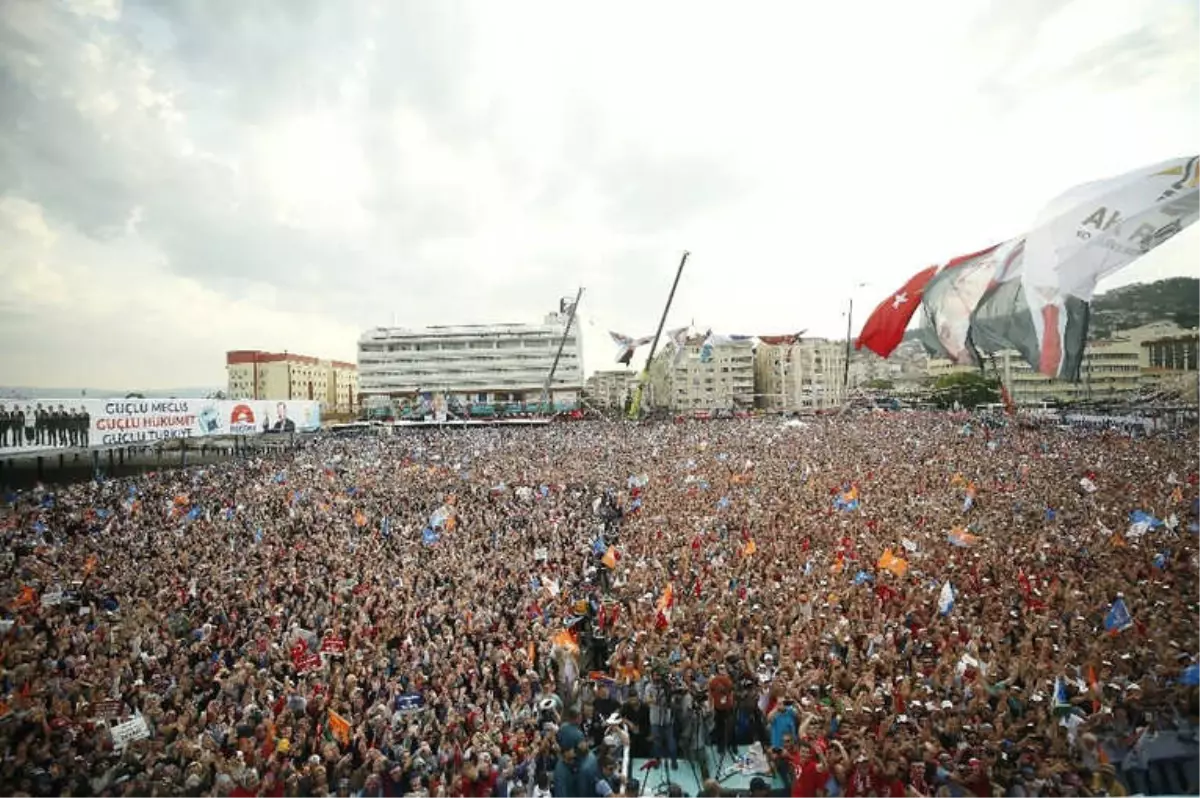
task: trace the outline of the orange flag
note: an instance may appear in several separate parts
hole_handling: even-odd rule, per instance
[[[749,556],[755,554],[757,550],[756,542],[751,538],[745,545],[741,553],[745,556]]]
[[[331,710],[329,713],[329,724],[330,730],[334,737],[344,745],[350,745],[350,725],[348,721],[341,716]]]
[[[36,592],[31,586],[24,586],[19,593],[14,602],[16,607],[22,607],[36,602],[37,597]]]
[[[657,603],[656,610],[663,611],[670,609],[673,605],[673,587],[672,583],[668,583]]]
[[[615,569],[617,563],[616,548],[610,545],[601,559],[602,564],[611,570]]]
[[[898,577],[903,578],[907,571],[908,564],[906,560],[895,556],[890,548],[883,553],[878,562],[878,568],[889,571]]]
[[[354,518],[355,525],[358,527],[364,527],[367,523],[367,519],[365,515],[360,511],[356,511]]]
[[[579,645],[570,630],[563,629],[554,636],[551,641],[554,645],[566,648],[574,653],[578,653],[579,649]]]

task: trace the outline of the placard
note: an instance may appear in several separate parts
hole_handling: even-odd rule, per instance
[[[143,717],[138,716],[126,722],[112,726],[109,730],[112,737],[115,749],[119,751],[124,749],[129,743],[150,737],[149,729]]]

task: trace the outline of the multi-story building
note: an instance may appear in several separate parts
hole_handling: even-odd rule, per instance
[[[1156,335],[1147,337],[1141,341],[1141,364],[1143,388],[1172,394],[1187,402],[1196,403],[1200,395],[1200,375],[1197,358],[1200,341],[1200,329],[1186,330],[1172,326],[1158,326]]]
[[[421,393],[437,394],[463,404],[539,401],[561,341],[563,349],[553,377],[552,393],[555,404],[575,406],[583,383],[581,335],[574,325],[563,343],[568,316],[564,313],[551,313],[539,324],[493,324],[438,326],[419,328],[374,328],[361,334],[357,352],[362,394],[367,405],[404,403],[415,400]]]
[[[755,390],[754,346],[751,340],[722,343],[712,347],[711,357],[706,360],[700,354],[705,336],[695,336],[688,339],[685,350],[676,363],[676,354],[672,347],[657,355],[651,365],[648,401],[652,407],[680,411],[725,409],[732,410],[753,407]]]
[[[760,341],[754,356],[754,373],[758,407],[772,411],[814,410],[840,406],[845,396],[843,385],[845,378],[845,342],[820,338],[812,338],[793,343],[770,344]]]
[[[1162,380],[1175,381],[1181,373],[1196,370],[1196,344],[1200,330],[1183,330],[1170,322],[1161,322],[1119,332],[1106,339],[1090,341],[1084,351],[1079,382],[1072,382],[1046,377],[1038,373],[1014,350],[1000,352],[986,362],[984,374],[999,376],[1016,405],[1027,405],[1048,401],[1067,402],[1127,399]],[[928,366],[929,376],[935,378],[947,374],[972,370],[972,367],[956,366],[946,359],[930,358]]]
[[[271,400],[304,399],[320,401],[323,412],[352,412],[358,395],[358,376],[355,364],[334,360],[328,360],[287,352],[278,353],[255,350],[234,350],[226,354],[227,384],[227,396],[231,399],[252,399]]]
[[[638,380],[638,374],[631,370],[603,370],[595,372],[586,380],[585,389],[589,401],[597,407],[623,409],[627,397],[631,397]]]

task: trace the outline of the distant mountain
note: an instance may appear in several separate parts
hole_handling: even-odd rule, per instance
[[[142,389],[134,388],[121,390],[88,388],[47,388],[15,386],[13,387],[0,387],[0,403],[5,399],[76,399],[83,398],[94,399],[121,398],[130,393],[139,393],[147,398],[201,398],[224,388],[202,387],[187,387],[171,389]]]
[[[1200,279],[1188,277],[1175,277],[1148,283],[1140,283],[1114,289],[1094,297],[1090,319],[1091,338],[1104,338],[1116,332],[1159,321],[1170,321],[1186,329],[1200,328]]]

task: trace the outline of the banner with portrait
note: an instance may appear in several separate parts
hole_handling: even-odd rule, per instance
[[[271,401],[267,400],[163,399],[127,398],[123,399],[0,399],[0,456],[6,456],[122,446],[147,446],[174,439],[223,436],[310,432],[320,429],[320,403],[308,400]]]

